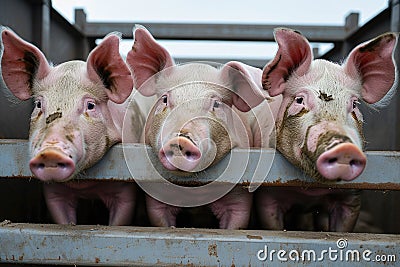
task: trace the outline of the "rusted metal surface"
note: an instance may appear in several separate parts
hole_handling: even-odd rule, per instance
[[[157,158],[149,147],[139,144],[128,144],[124,145],[119,144],[113,147],[98,164],[83,172],[78,179],[124,180],[157,183],[163,183],[167,180],[179,184],[190,186],[194,186],[211,182],[216,180],[220,183],[237,183],[247,186],[258,182],[265,186],[290,186],[367,189],[392,190],[400,190],[400,152],[388,151],[374,151],[367,152],[367,167],[361,176],[350,182],[338,182],[327,184],[316,183],[313,179],[303,174],[300,170],[293,166],[279,153],[272,149],[261,150],[257,149],[235,149],[218,164],[210,167],[206,171],[187,176],[180,176],[162,169],[157,162]],[[0,144],[0,177],[21,178],[32,178],[28,163],[28,142],[21,140],[11,140],[1,139]],[[124,149],[128,159],[134,168],[128,168],[124,156]]]
[[[385,266],[396,266],[399,256],[400,239],[395,235],[386,235],[330,233],[241,230],[222,230],[163,228],[87,226],[24,224],[17,224],[9,222],[5,222],[0,225],[0,263],[69,264],[120,266],[269,266],[294,266],[298,264],[307,264],[307,266],[321,266],[322,262],[326,266],[365,266],[372,263],[377,264],[377,256],[386,257]]]

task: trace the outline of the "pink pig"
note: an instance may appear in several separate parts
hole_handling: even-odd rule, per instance
[[[122,124],[127,104],[126,100],[132,92],[133,84],[131,73],[119,53],[119,36],[114,34],[109,35],[90,53],[86,62],[76,60],[63,63],[57,66],[50,65],[43,54],[38,48],[23,40],[10,30],[3,28],[1,32],[2,42],[4,48],[1,64],[2,76],[7,87],[18,99],[27,100],[33,97],[35,106],[31,115],[30,132],[30,168],[35,177],[44,182],[44,192],[47,205],[56,223],[63,224],[76,223],[76,211],[78,198],[100,198],[110,211],[109,225],[125,225],[130,224],[135,204],[135,187],[134,183],[116,182],[76,181],[71,180],[81,171],[90,167],[100,160],[112,145],[121,141]],[[138,142],[144,123],[144,118],[138,106],[133,105],[137,110],[133,114],[137,115],[132,123],[136,128]]]
[[[139,27],[134,32],[135,42],[127,57],[127,63],[131,66],[134,77],[134,83],[139,92],[146,96],[157,95],[158,99],[148,118],[145,131],[145,142],[150,145],[158,156],[159,162],[165,169],[179,173],[198,172],[219,161],[234,147],[260,147],[262,143],[260,128],[256,126],[256,121],[253,113],[247,111],[263,102],[261,83],[261,77],[262,71],[238,62],[230,62],[219,68],[203,63],[190,63],[176,66],[168,51],[158,44],[146,29]],[[208,205],[219,221],[219,227],[224,228],[235,229],[247,227],[252,203],[252,194],[242,187],[235,187],[230,193]],[[148,196],[147,201],[147,209],[151,223],[156,226],[176,226],[176,216],[182,208],[168,205]],[[237,127],[240,123],[244,128]],[[227,89],[232,87],[234,92]]]
[[[351,51],[345,62],[341,65],[319,59],[313,60],[311,48],[306,38],[296,31],[280,28],[275,31],[275,38],[279,46],[276,56],[264,67],[262,80],[263,86],[272,97],[282,95],[283,99],[276,120],[276,147],[289,161],[320,182],[333,182],[338,180],[351,181],[362,173],[366,164],[366,157],[363,151],[363,135],[362,130],[363,118],[358,106],[361,99],[369,104],[387,100],[396,84],[396,67],[393,58],[393,53],[397,40],[396,33],[387,33],[358,46]],[[328,211],[329,225],[320,226],[323,230],[338,231],[351,231],[357,218],[360,205],[359,191],[333,190],[326,189],[262,188],[257,194],[257,207],[263,226],[269,229],[283,229],[284,214],[297,204],[302,203],[308,206],[315,204]]]

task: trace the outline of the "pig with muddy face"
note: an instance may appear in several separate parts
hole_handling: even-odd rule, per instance
[[[47,205],[56,223],[65,224],[76,223],[77,199],[83,197],[99,197],[110,210],[109,224],[114,225],[129,224],[134,209],[135,199],[135,185],[130,183],[82,181],[71,181],[78,173],[98,162],[112,145],[120,141],[124,113],[127,106],[126,100],[132,92],[133,84],[131,73],[119,53],[119,35],[109,34],[89,55],[87,62],[79,61],[69,61],[54,67],[48,63],[43,53],[36,47],[23,40],[10,30],[3,27],[1,31],[3,50],[1,62],[2,75],[7,88],[18,98],[25,101],[33,96],[35,105],[31,115],[30,132],[30,168],[35,177],[44,182],[44,192]],[[139,141],[139,135],[144,124],[144,119],[137,105],[136,120],[134,124],[138,131],[136,140]]]
[[[275,38],[279,46],[276,56],[264,67],[262,80],[263,86],[271,96],[283,95],[282,102],[276,120],[276,145],[278,150],[291,162],[319,181],[327,183],[339,180],[349,181],[354,179],[362,173],[366,164],[366,157],[363,152],[362,115],[357,107],[361,99],[370,105],[382,100],[396,83],[396,69],[393,57],[393,51],[398,37],[392,33],[384,34],[353,49],[343,64],[339,65],[323,60],[313,60],[309,42],[299,33],[289,29],[276,29]],[[330,224],[322,229],[334,231],[348,231],[352,229],[358,215],[360,201],[358,193],[338,190],[262,189],[258,195],[257,205],[264,227],[281,230],[283,226],[283,214],[301,199],[307,199],[304,195],[308,195],[307,203],[318,203],[328,210]]]
[[[219,68],[203,63],[190,63],[176,66],[168,51],[158,44],[146,29],[139,27],[134,32],[135,40],[132,50],[128,53],[127,62],[131,67],[136,88],[145,96],[157,95],[158,99],[149,115],[145,129],[145,142],[150,145],[158,156],[159,162],[166,169],[183,175],[192,172],[198,172],[217,162],[229,152],[233,147],[242,147],[261,146],[260,130],[253,130],[247,111],[263,102],[261,83],[261,70],[236,62],[230,62]],[[216,215],[220,227],[234,229],[245,228],[248,223],[252,199],[251,194],[241,187],[236,187],[230,193],[210,204],[211,211]],[[147,208],[151,223],[156,226],[176,226],[176,217],[181,208],[168,205],[147,196]]]

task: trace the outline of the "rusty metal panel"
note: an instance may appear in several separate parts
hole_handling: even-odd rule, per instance
[[[397,266],[400,254],[400,239],[395,235],[377,235],[367,234],[295,232],[247,230],[221,230],[170,228],[87,226],[24,224],[18,224],[3,222],[0,226],[0,263],[55,264],[72,264],[105,266],[296,266],[301,263],[310,266],[362,266],[378,264],[380,260],[385,260],[385,266]]]
[[[156,182],[163,183],[167,180],[179,184],[202,184],[214,181],[218,178],[220,183],[240,183],[244,185],[258,182],[270,186],[296,186],[342,188],[377,189],[400,190],[400,152],[388,151],[367,151],[367,165],[362,175],[353,181],[324,184],[317,183],[311,178],[305,175],[298,169],[292,165],[279,153],[272,149],[235,149],[219,163],[210,167],[205,171],[182,177],[165,170],[157,164],[157,156],[152,152],[151,148],[141,144],[118,144],[113,147],[104,157],[101,161],[91,168],[83,172],[78,179],[132,180],[143,182]],[[28,142],[21,140],[12,140],[2,139],[0,143],[0,177],[32,178],[28,163]],[[126,165],[125,156],[136,167],[129,169]]]

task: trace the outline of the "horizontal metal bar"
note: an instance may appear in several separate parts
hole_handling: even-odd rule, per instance
[[[200,58],[180,57],[174,57],[175,62],[177,63],[196,62],[200,61],[211,62],[216,62],[222,64],[224,64],[230,61],[239,61],[252,66],[258,68],[262,69],[270,60],[271,59],[251,59],[243,58],[239,59],[239,58],[234,59],[222,58]]]
[[[153,182],[165,183],[165,179],[178,184],[193,185],[203,184],[214,181],[221,183],[235,183],[244,185],[257,184],[272,186],[292,186],[365,189],[400,190],[400,152],[390,151],[367,151],[367,166],[361,176],[350,182],[338,182],[326,184],[317,182],[303,173],[291,164],[279,153],[272,149],[235,149],[216,165],[210,167],[205,171],[185,176],[180,176],[166,170],[159,166],[157,156],[152,152],[151,148],[141,144],[117,144],[96,165],[83,172],[77,179],[127,180],[128,181]],[[29,168],[28,141],[0,139],[0,177],[21,178],[33,178]]]
[[[307,37],[310,42],[329,42],[342,41],[346,35],[346,30],[344,26],[330,26],[326,25],[322,26],[286,25],[273,25],[251,24],[201,24],[179,23],[142,23],[148,29],[156,39],[196,40],[220,40],[243,41],[274,41],[273,30],[278,27],[286,27],[298,30]],[[109,33],[113,31],[118,31],[123,34],[123,38],[133,38],[132,28],[136,25],[132,22],[122,23],[99,22],[95,23],[91,22],[84,25],[85,36],[89,38],[102,38]]]
[[[220,230],[171,228],[88,226],[21,224],[3,222],[0,226],[0,263],[57,264],[71,264],[111,266],[284,266],[302,264],[310,266],[364,266],[385,259],[385,266],[395,266],[400,259],[400,240],[397,235],[382,235],[347,233],[296,232],[248,230]]]

